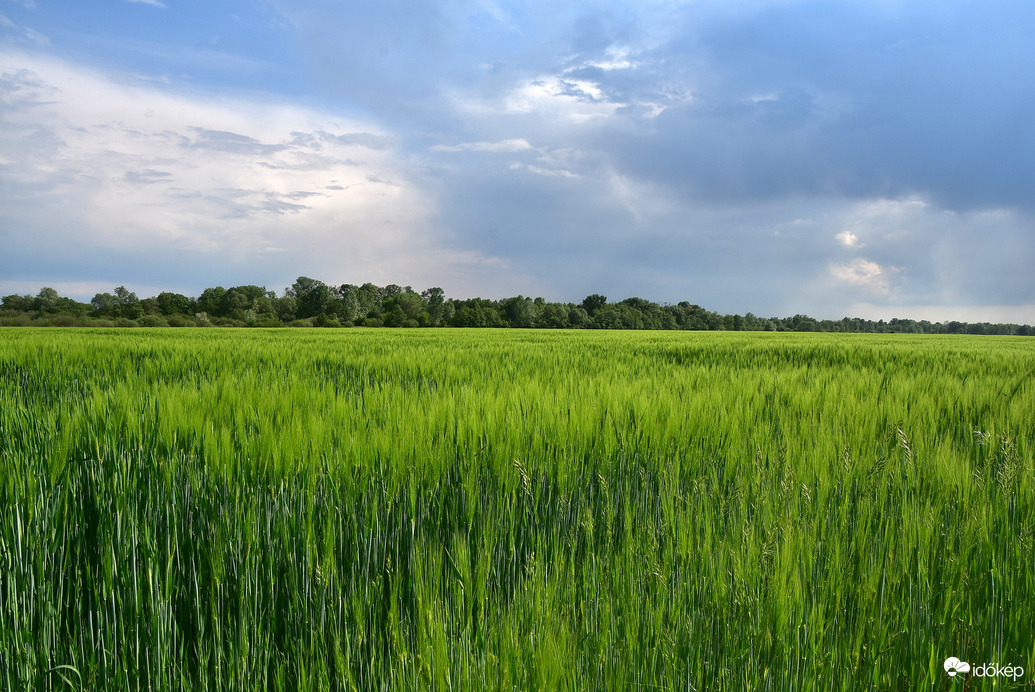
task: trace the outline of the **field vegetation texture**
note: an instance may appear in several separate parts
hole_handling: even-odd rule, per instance
[[[1004,337],[447,330],[80,330],[0,329],[0,689],[179,690],[479,690],[483,689],[856,690],[964,689],[941,669],[946,657],[1025,667],[1021,688],[1035,677],[1035,341]]]

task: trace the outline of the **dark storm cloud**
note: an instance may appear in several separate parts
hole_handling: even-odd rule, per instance
[[[699,17],[691,5],[679,36],[650,55],[656,61],[684,68],[695,98],[658,116],[656,128],[636,131],[626,138],[618,154],[631,169],[707,200],[757,199],[794,193],[837,194],[856,197],[926,194],[949,208],[965,209],[1004,205],[1028,207],[1032,202],[1027,183],[1035,173],[1035,128],[1027,115],[1035,104],[1035,77],[1029,68],[1033,44],[1026,28],[1035,18],[1035,6],[1024,3],[999,4],[992,13],[985,4],[969,2],[862,3],[808,2],[774,4],[760,11]]]

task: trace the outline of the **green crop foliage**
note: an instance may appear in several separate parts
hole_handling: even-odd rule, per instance
[[[1023,666],[1025,679],[995,681],[1003,689],[1030,684],[1035,671],[1035,342],[1013,337],[477,330],[6,330],[0,330],[0,688],[14,690],[610,690],[869,690],[964,689],[941,669],[946,657]]]

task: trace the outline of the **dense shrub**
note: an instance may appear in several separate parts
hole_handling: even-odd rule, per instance
[[[175,314],[168,317],[168,325],[171,327],[192,327],[197,326],[195,321],[191,318],[183,315]]]
[[[0,317],[0,326],[29,326],[33,324],[32,318],[26,313],[7,312]]]
[[[167,321],[162,317],[158,315],[146,315],[138,319],[140,326],[147,327],[168,327],[169,325]]]

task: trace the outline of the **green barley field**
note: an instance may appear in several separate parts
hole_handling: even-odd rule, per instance
[[[112,330],[0,329],[0,689],[23,690],[898,690],[1031,689],[1035,671],[1035,338],[879,335],[493,330]],[[947,657],[1025,669],[1020,677],[947,676],[942,663]]]

